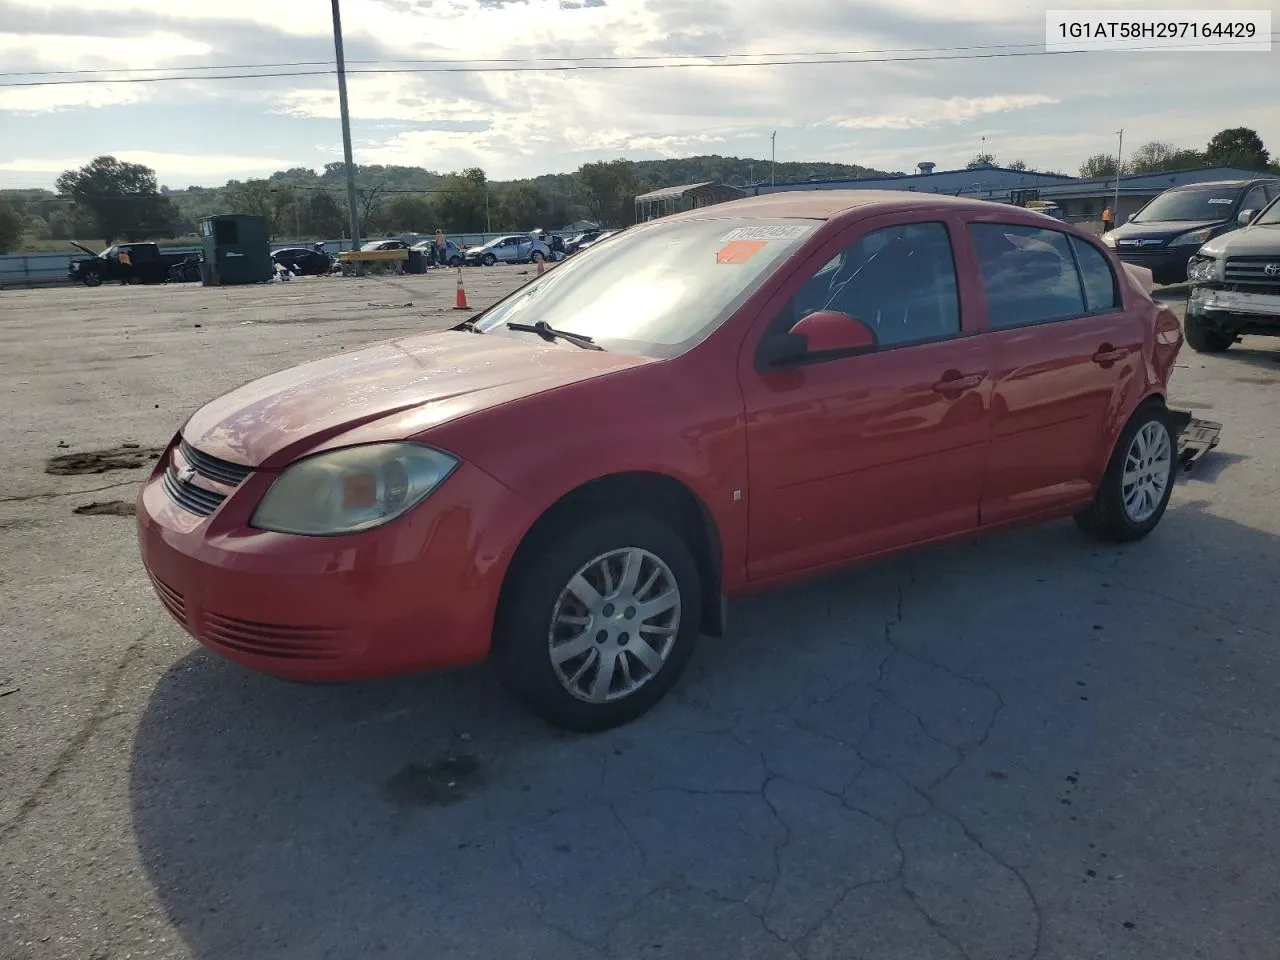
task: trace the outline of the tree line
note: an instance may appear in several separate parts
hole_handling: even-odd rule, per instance
[[[491,181],[480,167],[444,174],[416,167],[369,165],[356,167],[357,209],[361,237],[429,233],[439,228],[451,233],[556,229],[583,219],[614,228],[633,222],[635,196],[652,189],[704,181],[744,184],[756,181],[891,175],[859,165],[804,162],[779,163],[774,170],[768,161],[712,156],[657,161],[612,160],[584,164],[573,172],[505,182]],[[31,241],[103,241],[163,239],[195,235],[198,219],[213,214],[236,213],[264,216],[274,239],[334,239],[349,235],[344,163],[328,163],[321,171],[296,167],[260,179],[232,180],[221,187],[175,190],[159,185],[154,169],[102,155],[56,179],[56,192],[35,189],[0,191],[0,254]],[[1238,126],[1218,132],[1201,151],[1155,140],[1140,146],[1123,162],[1121,173],[1134,174],[1217,166],[1280,173],[1256,131]],[[1081,177],[1116,176],[1116,155],[1100,153],[1086,159],[1078,168]],[[983,151],[969,161],[969,169],[996,163],[994,156]],[[1031,170],[1025,162],[1013,159],[1002,166]]]
[[[1211,167],[1224,167],[1280,174],[1280,163],[1273,161],[1261,138],[1255,130],[1245,127],[1223,129],[1213,136],[1203,150],[1181,147],[1162,141],[1153,141],[1142,144],[1127,158],[1121,158],[1120,175],[1155,173]],[[1103,178],[1117,176],[1117,154],[1099,153],[1088,157],[1079,167],[1078,175],[1083,178]],[[967,168],[974,169],[986,165],[1004,166],[1010,169],[1065,175],[1056,171],[1034,170],[1018,159],[1000,165],[991,153],[981,152],[968,161]]]
[[[178,191],[159,185],[154,169],[105,155],[58,177],[55,190],[0,191],[0,253],[23,240],[142,240],[193,236],[202,216],[233,213],[263,216],[274,239],[339,238],[349,236],[345,163],[328,163],[321,171],[298,167],[258,179],[233,180],[220,187],[190,187]],[[749,179],[771,173],[767,161],[711,156],[661,161],[606,161],[583,164],[576,172],[505,182],[491,181],[480,167],[445,174],[414,167],[370,165],[356,167],[358,224],[361,237],[431,232],[439,228],[451,233],[556,229],[582,219],[617,228],[634,220],[634,197],[647,190],[699,181],[747,183]],[[775,174],[779,179],[874,175],[881,172],[857,165],[795,162],[778,164]]]

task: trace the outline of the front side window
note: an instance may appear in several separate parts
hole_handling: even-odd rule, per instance
[[[591,337],[606,350],[660,358],[675,356],[704,338],[754,292],[822,223],[811,219],[725,219],[663,221],[624,230],[568,259],[489,309],[476,321],[475,329],[484,334],[527,337],[533,334],[507,330],[507,323],[533,324],[541,320],[558,329]]]
[[[902,224],[869,232],[841,251],[812,276],[792,300],[790,324],[817,310],[831,310],[851,316],[874,329],[880,347],[900,346],[957,335],[960,329],[958,287],[949,233],[942,222]]]
[[[987,304],[989,326],[994,329],[1016,327],[1082,315],[1087,312],[1081,282],[1075,266],[1067,236],[1059,231],[1023,226],[984,223],[970,225],[969,229],[978,258]]]
[[[1241,204],[1240,211],[1248,210],[1259,211],[1267,204],[1266,192],[1260,184],[1249,190]]]

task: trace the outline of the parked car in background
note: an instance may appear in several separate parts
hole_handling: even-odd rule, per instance
[[[190,255],[186,253],[165,253],[155,242],[146,242],[114,244],[97,254],[82,244],[71,241],[73,246],[89,255],[88,258],[76,259],[69,264],[68,277],[72,282],[82,283],[87,286],[98,286],[105,282],[136,283],[154,284],[169,281],[172,268],[184,263]]]
[[[297,275],[304,276],[326,275],[330,273],[335,262],[335,258],[326,252],[310,247],[287,247],[273,251],[271,255],[273,262]]]
[[[450,330],[402,338],[298,366],[241,386],[193,413],[171,439],[136,501],[141,556],[161,603],[209,649],[250,668],[298,680],[355,679],[490,660],[513,694],[549,722],[574,730],[604,729],[637,718],[672,689],[702,633],[724,633],[724,599],[888,553],[1025,522],[1073,516],[1084,531],[1108,542],[1144,538],[1159,524],[1172,492],[1180,428],[1190,418],[1166,407],[1167,382],[1182,343],[1178,317],[1092,236],[1016,207],[895,191],[829,190],[750,197],[642,223],[570,259]]]
[[[387,239],[379,240],[369,241],[361,245],[360,250],[368,252],[390,250],[408,250],[412,246],[407,242],[400,239]]]
[[[433,239],[427,239],[414,244],[411,249],[424,253],[428,258],[428,263],[445,266],[460,266],[464,261],[464,251],[452,240],[446,239],[445,253],[443,259],[443,263],[439,263],[438,253]]]
[[[620,232],[615,230],[600,231],[595,237],[580,242],[574,252],[580,252],[596,245]]]
[[[579,249],[582,244],[591,242],[601,235],[603,230],[598,229],[581,232],[573,236],[565,242],[565,250],[566,254],[571,255]]]
[[[476,247],[465,250],[465,260],[467,264],[490,266],[499,263],[526,263],[553,259],[549,246],[546,242],[527,234],[519,234],[496,238]]]
[[[1184,327],[1187,342],[1196,352],[1213,353],[1225,351],[1242,335],[1280,336],[1280,199],[1276,199],[1242,228],[1209,241],[1190,259],[1187,274],[1193,285],[1188,300]]]
[[[1149,268],[1157,284],[1181,283],[1187,279],[1187,263],[1193,253],[1210,240],[1238,228],[1280,194],[1280,178],[1262,178],[1207,182],[1174,187],[1154,198],[1125,222],[1103,236],[1103,242],[1114,249],[1122,261]]]

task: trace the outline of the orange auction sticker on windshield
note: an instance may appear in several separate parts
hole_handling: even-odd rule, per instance
[[[758,240],[736,240],[729,243],[716,253],[716,260],[717,264],[740,264],[746,262],[767,245],[766,241]]]

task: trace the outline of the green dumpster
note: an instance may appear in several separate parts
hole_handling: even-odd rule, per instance
[[[204,218],[199,224],[203,250],[202,279],[203,285],[232,285],[265,282],[274,276],[274,266],[271,259],[267,223],[265,217],[248,215],[218,215]]]

